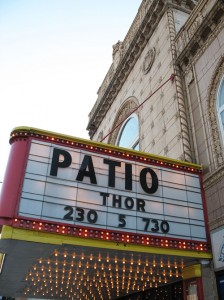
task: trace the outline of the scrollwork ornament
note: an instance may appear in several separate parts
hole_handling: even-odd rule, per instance
[[[217,167],[221,166],[224,162],[223,146],[222,141],[219,125],[219,124],[216,106],[217,100],[217,93],[219,84],[222,77],[224,73],[224,57],[222,57],[219,62],[217,67],[212,77],[211,83],[208,89],[207,104],[207,113],[209,121],[209,128],[211,135],[211,143],[213,154],[213,156],[215,167]]]
[[[153,48],[149,50],[146,55],[143,62],[143,73],[146,75],[150,70],[152,66],[155,59],[155,56],[156,52],[155,48]]]

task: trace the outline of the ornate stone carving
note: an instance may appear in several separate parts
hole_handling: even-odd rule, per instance
[[[198,28],[202,22],[203,20],[203,16],[201,12],[199,12],[193,23],[191,25],[188,30],[188,35],[190,39],[195,33]]]
[[[209,121],[209,129],[211,134],[212,148],[214,160],[215,167],[217,167],[221,166],[224,162],[223,145],[221,141],[222,141],[221,135],[219,127],[218,118],[216,109],[217,95],[218,86],[222,77],[224,73],[224,56],[222,56],[219,62],[218,66],[213,75],[210,86],[209,86],[207,98],[207,113]]]
[[[193,71],[191,66],[190,69],[189,67],[186,73],[186,81],[189,86],[191,82],[192,83],[194,79],[194,76]]]
[[[123,55],[123,43],[120,41],[119,41],[114,45],[113,46],[113,64],[115,69],[116,69]]]
[[[98,136],[97,141],[99,141],[100,142],[103,138],[103,131],[101,131]]]
[[[155,48],[153,48],[149,50],[146,55],[143,62],[143,73],[146,74],[148,73],[152,66],[155,59],[155,55],[156,53]]]
[[[122,44],[122,60],[117,66],[113,62],[98,92],[98,98],[89,116],[89,123],[87,127],[90,137],[93,138],[94,133],[90,128],[90,126],[93,122],[97,128],[103,119],[109,107],[116,97],[127,77],[131,71],[134,64],[135,64],[150,38],[154,32],[158,24],[165,12],[168,6],[177,5],[191,10],[194,5],[193,0],[184,0],[176,2],[172,4],[173,1],[163,0],[158,1],[156,0],[143,0],[140,6],[137,14]]]
[[[188,125],[186,110],[185,102],[184,99],[183,88],[180,73],[180,71],[178,67],[174,65],[176,77],[175,75],[176,93],[176,95],[179,113],[181,129],[181,135],[183,148],[183,152],[182,156],[183,160],[192,162],[192,154],[190,140]],[[167,13],[168,17],[169,28],[170,34],[170,38],[172,55],[175,60],[176,57],[176,53],[175,44],[174,42],[176,33],[175,32],[175,26],[173,18],[172,10],[169,9]]]
[[[110,144],[115,144],[116,142],[119,131],[123,123],[122,121],[125,121],[128,116],[137,108],[138,104],[137,99],[133,97],[130,98],[122,105],[117,114],[113,123],[111,130],[114,128],[116,128],[111,134],[109,137],[108,142]],[[120,123],[121,123],[119,126],[117,125]]]

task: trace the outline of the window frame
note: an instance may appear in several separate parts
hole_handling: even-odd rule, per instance
[[[135,113],[133,113],[126,119],[119,130],[116,141],[116,145],[120,147],[122,147],[134,150],[136,146],[139,145],[139,123],[139,119],[137,114]],[[138,128],[138,134],[131,142],[128,146],[124,146],[120,145],[119,144],[121,140],[121,138],[126,126],[131,119],[133,119],[133,118],[137,120]],[[139,151],[139,146],[138,147],[138,149],[135,151]]]
[[[224,143],[224,125],[222,121],[221,114],[224,113],[224,102],[222,106],[220,106],[220,100],[222,88],[224,91],[224,75],[223,75],[220,81],[218,88],[217,95],[217,99],[216,103],[217,107],[217,111],[219,126],[221,133],[223,145]]]

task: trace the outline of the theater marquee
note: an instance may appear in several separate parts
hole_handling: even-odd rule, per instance
[[[12,160],[18,160],[18,155],[24,157],[23,166],[18,167],[23,171],[22,181],[19,177],[14,181],[14,185],[21,186],[14,200],[14,209],[11,214],[13,226],[45,231],[98,238],[136,243],[145,243],[151,245],[206,250],[207,241],[203,200],[201,188],[201,170],[200,166],[156,156],[84,140],[32,128],[21,127],[14,130],[11,137],[12,153],[8,169],[9,177],[12,170]],[[4,212],[4,196],[0,204]]]

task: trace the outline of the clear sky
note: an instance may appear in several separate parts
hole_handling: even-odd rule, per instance
[[[0,96],[1,106],[0,129],[0,181],[3,181],[5,169],[10,149],[9,140],[10,133],[13,128],[19,126],[29,126],[84,138],[89,138],[86,129],[88,122],[88,114],[97,98],[97,92],[112,62],[112,46],[119,40],[123,40],[140,6],[141,0],[0,0]]]

